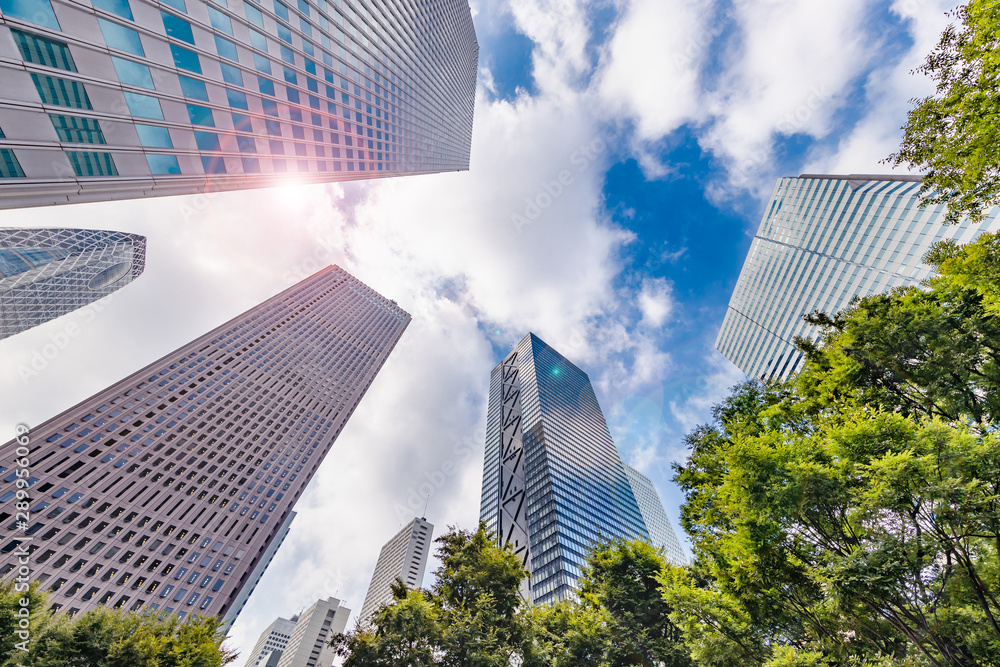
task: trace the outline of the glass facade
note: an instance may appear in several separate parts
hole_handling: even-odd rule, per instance
[[[145,238],[139,235],[110,231],[73,229],[0,229],[0,340],[80,308],[110,294],[128,284],[143,272],[145,264]]]
[[[649,478],[627,464],[623,464],[625,472],[635,496],[642,516],[650,535],[651,544],[662,549],[665,556],[669,562],[679,565],[686,565],[688,561],[676,533],[671,524],[658,493]]]
[[[530,570],[532,574],[532,600],[537,603],[553,602],[572,596],[590,545],[602,538],[651,539],[587,374],[531,333],[516,345],[520,381],[521,423],[525,461],[526,514],[530,544]],[[501,421],[504,385],[501,362],[492,372],[490,392],[480,519],[495,533],[499,522],[501,495]]]
[[[466,0],[399,1],[371,0],[87,0],[3,0],[0,4],[0,72],[5,90],[0,116],[0,207],[261,187],[287,181],[322,182],[468,169],[479,48]],[[150,129],[167,136],[153,143],[146,142]],[[100,152],[79,149],[80,144],[103,144]]]
[[[778,181],[743,266],[715,346],[748,376],[756,378],[786,378],[800,368],[803,356],[794,348],[794,337],[818,340],[819,330],[803,321],[803,315],[817,310],[832,314],[848,306],[853,298],[882,293],[899,286],[916,285],[934,273],[922,260],[933,244],[946,239],[966,244],[984,232],[1000,229],[995,208],[980,225],[967,220],[956,226],[943,225],[944,206],[919,208],[919,177],[852,175],[839,176],[807,175]]]
[[[30,527],[17,522],[17,474],[0,463],[0,580],[16,577],[20,551],[30,554],[31,579],[49,590],[52,606],[78,612],[102,604],[170,613],[219,615],[231,624],[289,529],[293,507],[409,323],[409,314],[336,266],[327,268],[36,427],[28,434],[32,475],[27,481]],[[5,462],[15,460],[16,440],[0,445]]]

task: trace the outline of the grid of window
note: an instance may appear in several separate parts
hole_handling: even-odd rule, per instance
[[[919,181],[911,177],[875,179],[862,176],[806,176],[780,179],[746,257],[715,346],[750,377],[784,378],[797,371],[803,359],[793,344],[796,337],[818,340],[819,331],[801,318],[816,310],[832,314],[846,307],[854,297],[884,292],[897,286],[918,285],[933,272],[922,260],[935,242],[949,238],[965,244],[985,231],[1000,228],[995,209],[982,224],[943,225],[943,206],[919,208]]]
[[[0,148],[0,178],[24,177],[25,175],[13,152],[9,149],[4,148]]]
[[[112,95],[125,94],[130,116],[165,121],[161,106],[181,95],[212,112],[220,141],[204,149],[198,141],[184,142],[183,150],[214,154],[191,160],[180,153],[176,175],[251,173],[266,179],[269,174],[294,173],[316,180],[337,180],[468,168],[478,51],[470,12],[465,0],[435,0],[429,3],[340,0],[303,0],[294,4],[273,0],[191,0],[205,5],[194,13],[187,2],[152,3],[147,0],[105,0],[97,4],[99,32],[86,40],[111,49],[117,80],[103,80],[107,73],[84,72],[87,88],[102,87],[101,96],[88,98],[83,82],[54,79],[37,67],[76,70],[71,54],[84,40],[67,36],[65,44],[16,27],[23,57],[44,103],[90,109],[91,98],[102,100],[98,113],[120,118],[120,108],[103,108]],[[171,53],[169,64],[146,58],[154,40],[165,41]],[[141,2],[155,6],[156,23],[136,19],[130,3]],[[141,149],[120,132],[121,142],[112,151]],[[270,137],[254,146],[255,157],[244,156],[251,137]],[[118,88],[119,84],[144,88],[144,93]],[[162,170],[152,175],[175,175],[173,170]]]
[[[85,177],[102,176],[110,176],[119,175],[110,154],[105,152],[73,151],[67,151],[66,153],[77,176]]]
[[[102,144],[106,143],[98,121],[91,118],[53,114],[48,114],[61,142]]]
[[[341,270],[331,266],[33,430],[31,456],[38,478],[31,480],[33,511],[40,524],[29,549],[44,549],[35,559],[39,581],[65,579],[71,586],[81,581],[80,609],[123,595],[141,595],[143,607],[181,613],[187,606],[209,614],[236,613],[286,531],[291,509],[409,322],[406,312]],[[0,512],[0,568],[21,540]],[[0,493],[3,503],[13,491],[13,479],[4,478]],[[0,453],[13,451],[14,441],[0,447]],[[72,572],[79,559],[89,561]]]

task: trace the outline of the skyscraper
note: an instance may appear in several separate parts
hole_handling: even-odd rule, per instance
[[[325,600],[319,600],[299,615],[292,630],[286,646],[277,661],[277,667],[331,667],[336,651],[329,643],[333,636],[343,632],[350,616],[351,610],[343,606],[340,600],[331,597]]]
[[[244,667],[276,667],[278,659],[287,646],[299,616],[295,615],[292,619],[278,618],[261,633],[257,642],[249,653]]]
[[[0,78],[4,83],[0,103],[0,208],[263,187],[287,181],[322,182],[468,169],[479,50],[467,0],[387,1],[371,0],[98,0],[84,5],[66,0],[0,0]]]
[[[650,544],[663,549],[668,561],[678,565],[686,565],[688,561],[675,531],[672,526],[656,489],[649,478],[627,464],[623,464],[624,470],[634,494],[643,519],[650,535]]]
[[[817,310],[832,314],[846,307],[855,296],[863,297],[904,285],[917,285],[934,271],[921,260],[936,241],[952,239],[962,244],[973,240],[985,231],[998,229],[997,210],[991,211],[983,224],[973,224],[967,219],[958,226],[944,225],[944,206],[919,207],[919,177],[854,175],[842,176],[805,175],[779,179],[749,251],[715,344],[718,349],[750,377],[785,378],[798,370],[803,357],[794,347],[795,336],[817,339],[820,331],[803,321],[803,315]]]
[[[75,229],[0,228],[0,340],[75,310],[108,295],[129,283],[141,274],[145,265],[145,238],[139,235],[110,231]]]
[[[517,548],[510,536],[526,532],[530,543],[530,555],[525,553],[532,577],[531,599],[540,604],[572,596],[589,548],[601,538],[651,539],[587,374],[530,332],[491,373],[480,519],[500,540]],[[523,460],[523,476],[517,472],[517,461]]]
[[[127,609],[220,615],[230,624],[288,528],[293,507],[409,323],[409,314],[338,267],[328,267],[29,431],[30,479],[18,479],[18,471],[1,470],[0,495],[0,577],[13,578],[20,554],[27,553],[30,578],[48,589],[53,606],[74,611],[105,605]],[[14,516],[15,481],[29,482],[30,519]],[[0,446],[0,467],[13,465],[17,441]]]
[[[432,540],[433,526],[423,518],[415,519],[402,529],[382,547],[360,615],[361,622],[366,622],[379,607],[392,601],[391,585],[399,577],[408,588],[419,588],[422,584]]]

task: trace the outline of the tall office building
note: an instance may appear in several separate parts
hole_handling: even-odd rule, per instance
[[[288,528],[293,507],[410,321],[409,314],[338,267],[328,267],[30,431],[30,520],[23,522],[13,515],[16,471],[0,470],[0,577],[13,578],[20,553],[29,552],[30,578],[44,585],[54,606],[80,612],[102,604],[125,609],[220,615],[230,624]],[[0,466],[13,466],[17,442],[0,445]]]
[[[413,589],[421,587],[431,546],[433,526],[423,518],[415,519],[402,529],[388,542],[382,547],[360,615],[360,620],[365,623],[380,606],[390,603],[393,599],[391,586],[398,577],[407,587]]]
[[[651,539],[587,374],[530,332],[491,373],[481,508],[481,518],[502,544],[510,544],[525,560],[532,575],[530,597],[536,604],[555,601],[572,596],[589,548],[601,538]],[[524,533],[531,544],[528,550],[517,549]]]
[[[951,239],[964,244],[985,231],[998,229],[997,210],[991,211],[983,224],[973,224],[967,220],[956,226],[944,225],[944,206],[919,207],[919,177],[854,175],[840,176],[805,175],[779,179],[745,260],[715,346],[749,377],[785,378],[799,369],[803,357],[794,347],[795,336],[816,340],[820,331],[803,321],[803,315],[817,310],[832,314],[846,307],[855,296],[863,297],[899,286],[916,285],[934,273],[922,260],[934,242]]]
[[[145,236],[111,231],[71,229],[0,228],[0,340],[75,310],[106,296],[128,284],[142,273],[145,263]]]
[[[656,489],[651,480],[640,472],[627,464],[623,464],[624,470],[634,494],[641,514],[650,535],[650,544],[663,549],[668,561],[677,565],[686,565],[688,561],[675,531],[667,515],[662,502]]]
[[[277,661],[277,667],[331,667],[335,656],[335,650],[329,643],[333,636],[344,632],[351,610],[343,606],[340,600],[331,597],[325,600],[319,600],[299,615],[287,644]]]
[[[253,649],[249,652],[245,667],[276,667],[278,659],[287,647],[299,616],[295,615],[291,619],[287,619],[279,617],[262,632]]]
[[[468,169],[479,50],[467,0],[116,0],[0,0],[0,208],[263,187],[289,181],[324,182]]]

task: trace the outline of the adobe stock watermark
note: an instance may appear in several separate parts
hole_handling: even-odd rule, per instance
[[[66,323],[61,330],[48,334],[49,342],[31,351],[28,363],[18,365],[17,372],[23,384],[27,386],[31,380],[39,376],[60,353],[69,346],[71,340],[80,334],[82,330],[81,326],[92,322],[107,306],[115,295],[109,294],[79,309],[73,314],[75,318],[81,318],[83,322],[71,321]]]
[[[462,464],[470,460],[474,454],[474,442],[485,443],[485,430],[480,428],[472,436],[454,444],[451,452],[453,456],[442,463],[436,470],[424,473],[418,485],[408,487],[405,493],[405,504],[398,502],[394,503],[394,509],[400,523],[407,523],[415,516],[424,511],[428,501],[443,487],[449,479],[459,472]]]
[[[574,171],[581,174],[604,153],[608,150],[608,144],[602,137],[596,137],[587,144],[582,144],[569,156],[569,165],[575,169],[562,169],[553,179],[543,179],[536,194],[525,199],[525,206],[521,212],[512,214],[511,219],[514,228],[520,234],[525,226],[533,224],[556,200],[560,198],[575,181]]]
[[[18,558],[18,567],[14,581],[14,592],[23,593],[29,591],[31,570],[28,544],[33,538],[27,534],[31,518],[29,489],[30,467],[30,448],[29,427],[24,424],[17,424],[15,428],[17,446],[15,450],[14,469],[16,493],[15,491],[16,529],[23,534],[20,542],[14,550],[12,555]],[[20,640],[14,644],[15,651],[27,653],[30,640],[30,597],[21,597],[17,602],[16,609],[13,613],[16,620],[15,636]]]

